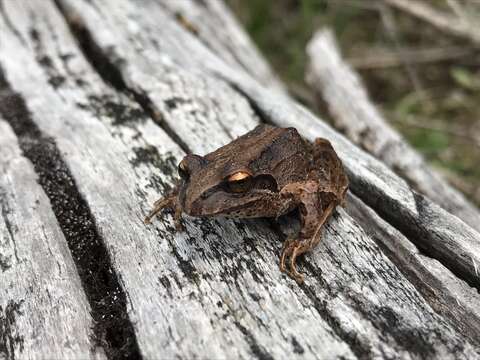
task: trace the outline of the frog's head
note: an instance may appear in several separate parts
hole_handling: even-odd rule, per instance
[[[206,157],[191,154],[184,157],[178,167],[181,180],[179,195],[180,203],[183,211],[192,216],[217,216],[222,215],[232,217],[256,217],[263,216],[268,208],[269,201],[274,193],[278,192],[278,186],[273,176],[263,173],[257,173],[240,162],[234,159],[216,158],[214,162]]]
[[[180,204],[185,212],[194,216],[209,216],[220,215],[240,217],[251,217],[274,216],[273,199],[284,185],[305,178],[309,162],[309,154],[303,141],[295,129],[291,128],[278,128],[267,125],[259,125],[255,129],[213,152],[208,154],[203,157],[198,155],[188,155],[179,163],[179,172],[182,179],[179,195]]]

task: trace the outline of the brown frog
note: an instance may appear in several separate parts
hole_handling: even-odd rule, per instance
[[[167,196],[155,202],[153,209],[145,219],[145,223],[149,223],[154,216],[164,208],[172,208],[175,213],[174,218],[178,230],[182,228],[180,220],[183,212],[189,215],[201,217],[221,216],[241,218],[271,217],[276,218],[298,208],[301,222],[301,229],[297,238],[290,238],[285,241],[280,259],[280,269],[285,272],[288,261],[288,274],[300,283],[304,277],[296,270],[296,257],[312,249],[319,243],[321,236],[321,228],[333,212],[336,206],[343,203],[348,186],[348,180],[340,160],[328,140],[319,138],[312,144],[302,139],[295,128],[279,128],[267,125],[260,125],[253,130],[215,151],[204,156],[189,154],[179,164],[178,169],[181,180],[177,187]]]

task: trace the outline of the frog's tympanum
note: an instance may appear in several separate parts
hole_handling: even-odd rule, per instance
[[[260,125],[250,132],[213,152],[203,156],[188,154],[179,164],[178,169],[181,180],[177,187],[167,196],[155,202],[153,209],[144,221],[150,224],[151,218],[164,208],[173,208],[176,227],[181,230],[180,218],[183,211],[189,215],[201,217],[222,216],[240,218],[270,217],[276,218],[298,208],[301,222],[301,229],[297,237],[286,239],[280,258],[280,268],[283,272],[288,268],[288,274],[299,282],[303,282],[303,275],[296,270],[296,258],[315,247],[320,241],[322,227],[339,204],[343,203],[348,185],[348,180],[340,160],[328,140],[319,138],[312,144],[302,139],[295,128],[279,128],[267,125]]]

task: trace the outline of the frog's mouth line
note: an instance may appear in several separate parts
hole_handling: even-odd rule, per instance
[[[200,217],[236,217],[256,217],[253,210],[249,212],[248,208],[252,208],[255,207],[255,203],[261,202],[266,194],[271,194],[271,191],[262,189],[252,189],[248,195],[244,194],[238,194],[221,191],[211,192],[209,196],[202,196],[198,204],[194,202],[190,208],[190,215]],[[241,202],[233,206],[226,206],[229,202],[234,200]],[[240,200],[245,197],[245,202]]]

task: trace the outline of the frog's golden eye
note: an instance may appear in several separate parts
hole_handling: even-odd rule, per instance
[[[247,191],[251,188],[252,184],[252,176],[249,172],[245,171],[238,171],[238,172],[232,174],[232,175],[228,176],[227,181],[228,188],[231,192],[238,193],[246,192]]]
[[[181,178],[184,179],[188,179],[189,175],[189,173],[186,161],[184,158],[179,164],[178,167],[178,172]]]

